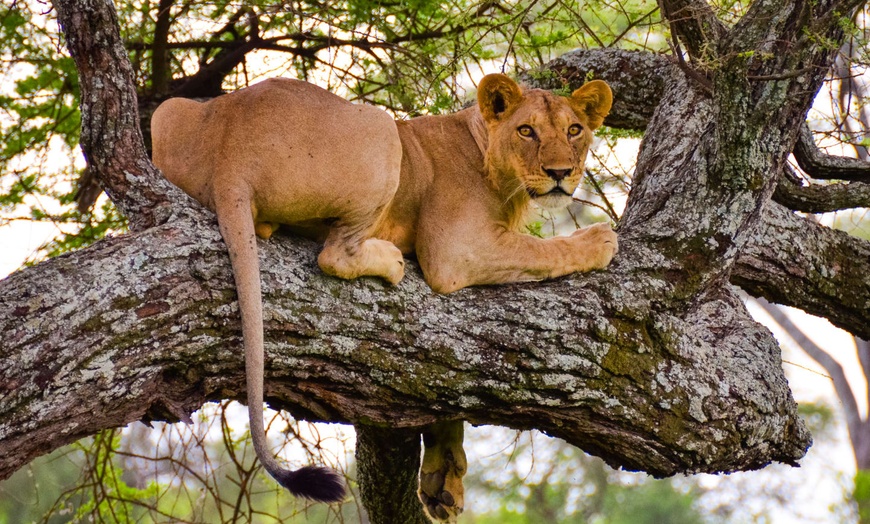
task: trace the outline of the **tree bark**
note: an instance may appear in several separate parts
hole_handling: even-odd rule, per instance
[[[870,339],[870,279],[870,242],[824,226],[788,211],[778,204],[768,203],[762,220],[737,262],[730,280],[754,296],[765,298],[772,302],[798,308],[812,314],[826,318],[839,327],[865,339]]]
[[[359,471],[359,482],[362,501],[372,522],[415,524],[429,524],[430,520],[426,516],[417,496],[418,472],[420,467],[421,433],[420,429],[398,429],[390,427],[377,427],[359,423],[355,428],[357,433],[356,458]]]
[[[613,89],[613,107],[603,123],[608,126],[622,129],[645,130],[663,96],[665,79],[674,74],[676,64],[664,56],[648,52],[629,51],[611,48],[589,50],[581,49],[566,53],[548,63],[542,70],[527,72],[520,77],[523,83],[531,87],[551,90],[567,88],[572,91],[583,85],[590,75],[594,78],[606,80]]]
[[[365,423],[411,428],[449,417],[522,429],[538,428],[606,459],[609,464],[658,475],[760,468],[772,461],[795,463],[810,443],[782,373],[778,346],[766,330],[751,320],[733,291],[726,285],[670,311],[645,299],[665,282],[631,276],[621,258],[610,271],[533,284],[467,289],[445,297],[431,293],[413,264],[405,281],[394,289],[370,278],[351,283],[324,276],[316,267],[316,245],[299,239],[283,238],[260,243],[266,314],[266,394],[270,404],[310,420]],[[244,386],[240,330],[230,266],[214,222],[181,221],[103,242],[14,274],[0,283],[0,329],[4,334],[0,360],[12,363],[0,372],[4,400],[0,414],[0,476],[5,477],[38,455],[99,430],[143,419],[177,419],[209,400],[243,398]],[[639,250],[632,242],[625,242],[626,259]]]
[[[634,87],[653,83],[659,102],[650,117],[627,207],[619,225],[621,251],[608,270],[541,283],[468,289],[444,297],[431,292],[412,263],[402,284],[392,289],[375,280],[341,281],[321,275],[315,263],[317,247],[308,241],[281,237],[260,244],[266,318],[266,393],[269,403],[306,419],[414,429],[444,418],[544,431],[605,459],[610,465],[657,475],[756,469],[775,461],[795,464],[811,443],[782,372],[778,345],[769,332],[751,319],[729,281],[735,280],[760,293],[776,293],[767,283],[782,278],[781,298],[826,312],[843,325],[870,324],[870,292],[866,287],[868,257],[846,266],[841,255],[867,253],[868,242],[814,229],[769,201],[809,104],[832,60],[833,52],[817,43],[842,37],[837,17],[856,2],[819,1],[810,8],[796,0],[778,6],[772,19],[761,1],[735,28],[706,32],[708,11],[694,10],[703,24],[679,30],[688,49],[715,49],[720,69],[695,73],[641,53],[636,56],[654,65],[634,75],[604,67],[594,73],[607,81],[614,70],[618,115],[644,115],[626,96]],[[83,80],[83,147],[97,175],[138,226],[135,232],[25,269],[0,282],[0,395],[0,478],[4,478],[36,456],[97,431],[142,419],[178,420],[207,400],[243,397],[244,378],[238,314],[228,258],[212,218],[160,179],[137,139],[136,103],[109,2],[56,0],[59,17]],[[796,254],[784,243],[814,230],[824,238]],[[852,288],[842,292],[826,285],[828,278]],[[707,48],[692,39],[704,37],[719,45]],[[863,273],[864,288],[847,280]],[[774,55],[765,63],[748,51]],[[771,268],[771,279],[752,268]],[[812,22],[810,35],[799,29]]]
[[[53,4],[57,12],[58,20],[66,38],[66,45],[78,68],[82,105],[82,129],[80,144],[90,170],[116,206],[128,218],[131,230],[140,230],[169,220],[173,209],[181,209],[182,195],[165,180],[151,163],[145,152],[137,108],[137,97],[132,68],[120,37],[116,13],[110,0],[83,0],[79,2],[58,1]]]
[[[802,126],[797,144],[794,151],[796,160],[799,166],[813,178],[827,180],[835,179],[862,182],[870,182],[870,161],[862,159],[824,154],[815,143],[808,127]]]
[[[774,197],[775,201],[795,210],[810,213],[824,213],[864,207],[870,207],[870,183],[856,182],[841,184],[820,185],[814,184],[803,186],[790,182],[778,184]]]

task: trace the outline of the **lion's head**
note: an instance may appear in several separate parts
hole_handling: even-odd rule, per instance
[[[599,80],[593,80],[576,90],[568,97],[558,96],[548,91],[536,89],[522,90],[513,80],[502,74],[492,74],[483,78],[478,89],[478,105],[488,129],[488,147],[486,153],[486,165],[491,182],[504,199],[506,205],[523,206],[531,199],[545,208],[561,208],[568,204],[584,173],[586,156],[593,139],[592,132],[601,125],[612,105],[612,94],[608,84]]]

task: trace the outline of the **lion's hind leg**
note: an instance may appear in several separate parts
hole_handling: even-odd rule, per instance
[[[353,227],[346,224],[338,224],[328,235],[318,259],[318,263],[324,273],[344,279],[353,279],[363,276],[375,276],[383,278],[393,285],[397,284],[404,277],[404,261],[401,251],[391,242],[374,238],[365,233],[355,233]]]
[[[463,477],[467,470],[467,462],[463,447],[464,429],[464,421],[450,421],[433,424],[423,432],[424,452],[421,468],[418,494],[428,516],[435,522],[444,522],[455,523],[464,508],[464,496]]]

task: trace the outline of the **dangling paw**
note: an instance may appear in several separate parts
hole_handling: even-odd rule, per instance
[[[467,468],[466,458],[462,445],[462,421],[433,426],[432,431],[424,432],[424,442],[425,450],[420,475],[418,495],[429,518],[437,523],[456,523],[464,508],[464,489],[462,480]]]

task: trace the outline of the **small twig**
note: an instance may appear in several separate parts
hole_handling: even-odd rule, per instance
[[[603,206],[599,204],[586,200],[575,197],[572,197],[573,201],[586,205],[592,206],[601,210],[608,214],[610,216],[607,209]],[[614,218],[615,221],[619,218]]]
[[[681,70],[689,77],[697,82],[697,83],[708,95],[712,95],[713,91],[712,83],[709,78],[708,78],[686,63],[680,46],[674,37],[668,40],[668,44],[676,58],[676,63]]]
[[[591,184],[596,193],[603,201],[606,208],[606,210],[600,206],[595,206],[604,210],[613,221],[618,221],[619,216],[609,201],[600,185],[592,173],[588,170],[586,170],[585,177],[587,181]]]

